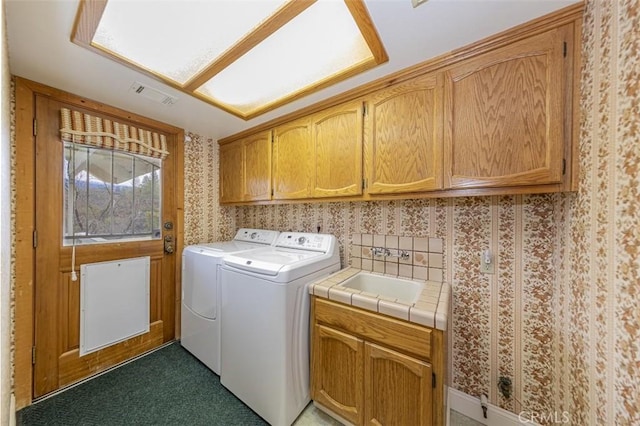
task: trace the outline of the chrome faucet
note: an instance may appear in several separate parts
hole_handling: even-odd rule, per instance
[[[374,257],[382,256],[386,257],[390,256],[390,252],[389,249],[381,247],[373,247],[372,249],[372,253]]]
[[[387,257],[398,258],[403,260],[407,260],[411,257],[408,251],[402,250],[396,250],[396,254],[392,254],[388,248],[380,247],[373,247],[372,252],[373,256],[377,257],[382,256]]]

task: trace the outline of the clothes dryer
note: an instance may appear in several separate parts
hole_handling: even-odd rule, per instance
[[[217,374],[220,374],[220,268],[224,256],[235,253],[267,247],[275,242],[279,232],[275,231],[241,228],[232,241],[208,243],[188,246],[183,250],[182,265],[181,345]]]

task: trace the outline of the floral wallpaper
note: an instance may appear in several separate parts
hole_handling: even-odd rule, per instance
[[[487,392],[492,403],[547,425],[557,420],[576,425],[640,425],[640,202],[640,3],[630,0],[610,2],[587,0],[583,34],[583,60],[580,100],[581,119],[579,139],[580,176],[578,193],[393,201],[312,203],[265,206],[219,207],[217,197],[217,143],[192,133],[185,152],[185,230],[187,243],[229,239],[238,227],[251,227],[332,233],[338,237],[343,265],[349,264],[352,234],[376,234],[442,238],[444,246],[444,280],[452,284],[453,300],[450,321],[449,361],[450,385],[473,396]],[[479,255],[486,247],[492,250],[496,262],[494,274],[480,274]],[[514,393],[508,400],[499,395],[497,384],[500,375],[512,378]]]
[[[608,2],[587,0],[584,20],[580,142],[580,184],[578,192],[561,200],[566,214],[558,238],[560,274],[557,315],[561,339],[556,358],[560,360],[557,389],[558,410],[570,412],[574,424],[640,425],[640,123],[640,5],[637,1],[625,0]]]

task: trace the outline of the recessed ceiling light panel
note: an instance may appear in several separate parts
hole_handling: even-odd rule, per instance
[[[362,0],[275,0],[233,1],[153,1],[81,0],[72,35],[72,41],[153,77],[167,84],[245,119],[251,118],[312,92],[387,61],[387,55]]]

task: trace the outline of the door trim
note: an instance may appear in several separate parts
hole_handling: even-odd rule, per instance
[[[33,134],[33,125],[35,117],[35,94],[41,95],[83,108],[118,117],[160,130],[176,141],[176,150],[172,154],[175,170],[174,188],[176,211],[176,221],[174,225],[175,245],[175,336],[179,338],[180,324],[180,306],[181,258],[178,254],[182,252],[184,238],[183,215],[184,183],[183,179],[184,133],[183,129],[160,122],[117,108],[19,77],[14,77],[15,99],[15,158],[13,166],[16,194],[15,207],[15,297],[14,327],[15,337],[14,388],[17,410],[31,404],[33,383],[32,347],[34,342],[35,252],[33,245],[33,234],[35,227],[35,138]]]

